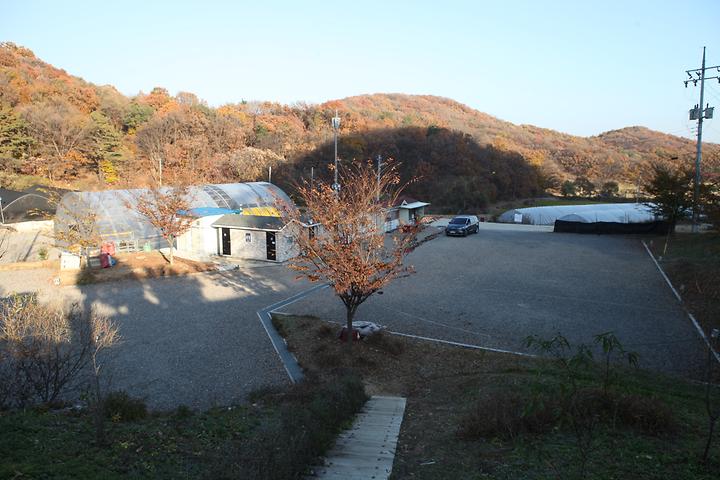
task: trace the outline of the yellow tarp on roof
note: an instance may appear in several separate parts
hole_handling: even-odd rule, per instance
[[[243,215],[263,216],[278,217],[282,217],[278,209],[274,207],[270,206],[266,206],[262,207],[249,207],[241,209]]]

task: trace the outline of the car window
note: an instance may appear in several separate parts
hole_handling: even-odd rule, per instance
[[[463,225],[467,223],[467,219],[463,218],[455,218],[451,220],[450,223],[451,224]]]

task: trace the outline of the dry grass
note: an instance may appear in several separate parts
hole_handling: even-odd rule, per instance
[[[162,253],[158,251],[146,252],[122,253],[112,257],[117,260],[117,264],[110,268],[102,268],[94,267],[88,270],[74,271],[60,271],[61,284],[66,285],[105,282],[126,279],[135,279],[156,278],[166,276],[184,275],[215,270],[216,266],[211,263],[206,263],[175,257],[175,264],[171,267]]]
[[[329,376],[340,369],[352,367],[362,376],[368,393],[405,396],[407,404],[393,468],[393,479],[504,478],[571,478],[578,472],[578,449],[570,425],[563,421],[562,389],[564,373],[547,361],[464,348],[384,334],[374,339],[353,344],[353,356],[347,355],[346,345],[336,338],[341,326],[315,318],[280,315],[273,320],[309,376]],[[643,478],[704,479],[715,478],[714,466],[703,466],[696,460],[702,440],[705,418],[701,389],[694,385],[652,374],[624,371],[610,395],[598,394],[602,376],[591,368],[580,381],[576,407],[599,421],[588,466],[592,478]]]

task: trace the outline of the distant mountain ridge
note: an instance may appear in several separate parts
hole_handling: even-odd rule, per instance
[[[447,98],[424,95],[384,94],[375,94],[351,97],[322,104],[325,108],[337,108],[342,111],[365,117],[368,124],[378,124],[396,127],[406,125],[436,125],[469,133],[481,144],[490,144],[502,149],[518,151],[537,165],[542,165],[550,171],[564,177],[583,176],[597,180],[622,180],[633,184],[649,163],[658,161],[679,164],[694,156],[696,142],[688,139],[652,130],[639,126],[632,126],[606,132],[596,136],[580,137],[531,125],[517,125],[476,110]],[[706,155],[706,168],[717,170],[720,166],[720,144],[704,143]]]
[[[161,88],[131,97],[124,96],[111,86],[97,86],[40,60],[28,49],[8,42],[0,44],[0,175],[0,180],[25,175],[46,177],[52,181],[79,182],[83,179],[98,179],[94,188],[120,183],[131,185],[148,180],[141,176],[151,170],[159,154],[167,158],[167,172],[188,170],[193,179],[238,178],[262,175],[262,169],[238,171],[239,153],[250,147],[266,154],[253,153],[255,166],[277,161],[295,162],[318,148],[332,136],[329,120],[337,109],[341,117],[341,137],[360,143],[365,133],[407,128],[444,129],[465,133],[481,146],[490,146],[498,151],[518,153],[545,178],[568,179],[583,176],[597,182],[613,181],[636,184],[650,163],[659,161],[688,166],[694,153],[694,141],[636,126],[614,130],[592,137],[581,137],[530,125],[516,125],[443,97],[394,93],[360,95],[313,105],[301,104],[287,105],[271,102],[244,102],[211,108],[191,93],[181,92],[174,96]],[[717,171],[720,166],[720,145],[705,143],[705,169]],[[160,134],[165,135],[159,147],[151,141]]]

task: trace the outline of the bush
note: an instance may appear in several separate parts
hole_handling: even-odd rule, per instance
[[[328,338],[333,337],[337,334],[337,329],[327,323],[323,323],[316,329],[316,333],[319,338]]]
[[[126,391],[116,391],[108,394],[104,401],[104,412],[106,417],[114,421],[130,422],[140,420],[146,418],[147,414],[147,408],[144,400],[131,397]],[[178,412],[181,410],[178,407]]]
[[[404,343],[390,334],[385,333],[385,332],[381,330],[365,338],[365,343],[369,346],[376,348],[386,353],[388,353],[394,356],[398,356],[404,352]]]
[[[176,409],[175,414],[176,418],[181,419],[186,419],[192,417],[193,413],[193,412],[188,406],[183,404],[184,405],[179,405]]]
[[[78,375],[87,364],[93,340],[92,336],[94,317],[82,314],[74,305],[67,311],[39,304],[33,295],[15,295],[0,302],[0,386],[0,408],[33,406],[40,403],[51,404],[60,399],[63,392],[73,386]]]
[[[567,419],[571,409],[574,415],[585,418],[595,418],[606,425],[633,428],[650,435],[659,435],[675,431],[676,423],[672,410],[663,402],[655,398],[631,394],[622,394],[612,391],[608,392],[595,388],[580,389],[571,400],[545,394],[523,395],[515,393],[503,393],[483,398],[476,402],[468,413],[461,418],[457,433],[462,440],[477,440],[481,438],[497,438],[510,439],[526,433],[534,434],[547,432]]]
[[[551,430],[559,418],[560,406],[556,399],[544,395],[531,397],[515,393],[504,392],[479,399],[468,413],[462,417],[457,432],[458,437],[464,440],[476,440],[482,438],[496,438],[511,439],[525,433],[543,433]]]
[[[233,442],[223,450],[224,456],[215,465],[208,477],[215,479],[243,478],[249,480],[259,479],[274,480],[302,478],[308,466],[330,447],[341,428],[351,421],[367,400],[362,381],[356,374],[346,372],[324,383],[308,380],[293,387],[284,398],[278,415],[264,420],[250,436],[241,441]]]
[[[618,399],[617,406],[617,414],[619,419],[623,425],[637,428],[648,434],[655,435],[674,432],[677,426],[673,412],[666,404],[657,398],[635,395],[623,395]]]

